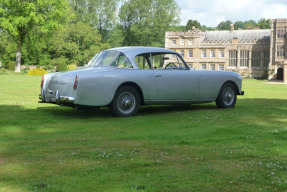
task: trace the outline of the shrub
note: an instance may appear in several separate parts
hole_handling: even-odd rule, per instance
[[[56,66],[57,66],[57,71],[66,71],[67,69],[67,59],[63,57],[61,57],[59,58],[53,59],[50,63],[49,65]]]
[[[33,68],[35,69],[31,69],[28,73],[27,75],[30,75],[41,76],[48,73],[47,72],[45,69],[39,68]]]
[[[67,64],[63,62],[59,62],[58,64],[57,62],[57,71],[59,72],[63,71],[67,71]]]
[[[76,69],[76,65],[68,65],[67,68],[69,70],[75,70]]]
[[[10,61],[8,65],[8,69],[11,71],[15,71],[16,66],[16,62],[14,61]]]

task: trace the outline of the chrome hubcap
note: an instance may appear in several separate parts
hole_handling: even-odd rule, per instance
[[[234,99],[234,93],[233,89],[232,89],[229,87],[228,87],[224,90],[224,94],[223,94],[224,96],[223,101],[225,105],[231,105],[233,103]]]
[[[131,106],[132,103],[131,100],[130,101],[129,99],[125,101],[125,107],[127,107]]]
[[[130,113],[134,110],[135,106],[136,102],[135,104],[135,99],[134,95],[130,92],[124,92],[120,94],[117,101],[117,105],[120,112],[126,114]]]

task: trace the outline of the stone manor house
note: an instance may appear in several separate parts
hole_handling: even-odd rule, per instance
[[[232,24],[229,31],[209,31],[203,32],[196,28],[186,32],[165,32],[165,48],[177,51],[185,60],[191,68],[210,70],[225,70],[237,72],[243,76],[249,76],[257,78],[265,78],[283,80],[284,76],[284,82],[287,82],[287,19],[274,19],[271,23],[271,29],[263,30],[259,29],[241,30],[234,30],[234,26]]]

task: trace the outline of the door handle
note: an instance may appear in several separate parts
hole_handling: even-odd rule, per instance
[[[161,77],[163,75],[155,75],[155,77]]]

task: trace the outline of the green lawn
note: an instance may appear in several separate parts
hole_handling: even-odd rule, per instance
[[[120,118],[112,117],[106,108],[95,111],[86,111],[49,104],[37,104],[41,77],[21,75],[14,75],[0,74],[0,191],[17,191],[21,192],[32,191],[78,191],[181,191],[287,191],[287,85],[272,85],[256,80],[244,80],[243,85],[245,96],[239,96],[235,109],[218,109],[214,103],[201,105],[181,106],[158,106],[142,107],[138,115],[130,118]]]

